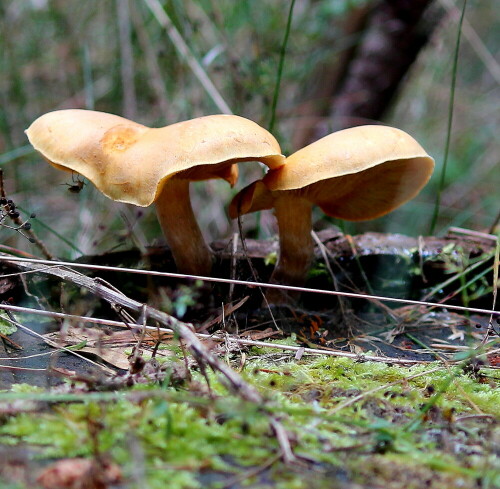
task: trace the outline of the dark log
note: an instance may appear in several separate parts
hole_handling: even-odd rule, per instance
[[[493,265],[494,240],[465,236],[452,235],[445,237],[411,237],[398,234],[368,233],[356,236],[347,236],[331,228],[317,233],[324,252],[316,245],[314,262],[306,287],[331,290],[333,279],[325,264],[325,253],[339,290],[354,291],[379,295],[419,300],[437,285],[447,280],[473,260],[484,257],[484,264],[466,275],[465,280],[470,279]],[[215,276],[254,281],[254,273],[262,283],[267,281],[274,268],[271,258],[279,252],[277,240],[245,240],[246,254],[239,238],[237,244],[233,240],[213,242],[211,246],[217,256],[213,272]],[[175,267],[168,248],[148,248],[148,254],[144,257],[133,251],[108,254],[97,257],[83,257],[81,261],[125,267],[144,267],[160,271],[175,272]],[[136,288],[148,289],[154,293],[158,285],[164,285],[174,291],[179,281],[170,279],[149,279],[150,283],[146,284],[146,278],[132,277],[128,283],[122,273],[118,282],[114,274],[99,272],[99,276],[116,284],[129,295],[137,296]],[[229,286],[206,284],[205,307],[208,303],[215,304],[227,301]],[[332,299],[318,294],[310,297],[304,296],[304,306],[317,310],[330,307]],[[445,297],[460,286],[458,280],[427,299],[437,301]],[[489,309],[491,305],[491,294],[486,294],[468,305]],[[239,286],[234,289],[233,299],[252,293],[255,289]],[[253,304],[251,300],[247,304],[249,310],[263,300],[256,290]],[[462,297],[459,293],[450,303],[460,305]],[[490,272],[485,278],[491,284],[492,277]]]
[[[495,240],[464,236],[450,235],[442,238],[430,236],[416,238],[398,234],[366,233],[356,236],[345,235],[331,229],[319,232],[318,236],[324,247],[324,253],[316,245],[315,260],[306,287],[325,289],[332,289],[332,277],[325,264],[324,255],[326,254],[339,290],[352,291],[394,297],[419,300],[437,285],[445,281],[479,257],[486,258],[482,267],[467,274],[464,279],[469,280],[477,274],[493,265]],[[269,241],[246,240],[247,253],[257,274],[262,281],[267,281],[273,269],[273,265],[265,265],[265,258],[278,251],[277,240]],[[216,271],[220,276],[230,276],[233,244],[226,242],[216,242],[211,245],[217,252],[219,259]],[[236,277],[252,281],[253,277],[241,246],[237,248],[235,272]],[[306,306],[312,309],[321,309],[327,306],[326,302],[332,300],[314,293],[314,297],[304,298]],[[429,299],[435,301],[445,297],[460,286],[457,281],[445,287]],[[492,299],[491,294],[486,294],[468,305],[490,309]],[[448,303],[461,304],[460,294]],[[488,282],[492,282],[492,272],[488,276]]]
[[[415,238],[397,234],[367,233],[351,237],[330,229],[317,233],[322,246],[315,249],[315,260],[306,287],[331,290],[335,281],[337,290],[352,291],[390,297],[420,300],[434,288],[460,272],[475,260],[483,259],[482,265],[463,276],[466,282],[492,266],[495,242],[466,236],[430,237]],[[243,280],[267,282],[274,267],[272,259],[279,252],[277,240],[262,241],[246,240],[246,254],[239,239],[237,244],[232,241],[219,241],[211,244],[216,256],[214,276]],[[155,304],[159,299],[158,293],[159,287],[165,287],[169,294],[177,294],[178,284],[191,284],[190,280],[127,274],[100,270],[89,274],[96,275],[118,287],[124,293],[146,303]],[[170,252],[166,247],[149,248],[145,256],[134,250],[82,257],[77,262],[126,268],[138,268],[169,272],[176,272]],[[197,293],[201,294],[192,312],[195,316],[199,308],[207,309],[250,294],[253,298],[246,305],[250,310],[263,300],[258,290],[242,286],[234,287],[233,295],[229,294],[230,285],[206,283]],[[303,296],[303,306],[315,310],[332,308],[332,297],[319,294],[310,294],[310,298]],[[462,282],[456,281],[439,290],[426,299],[436,302],[456,290]],[[491,308],[491,293],[486,293],[467,305],[472,307]],[[459,294],[447,303],[461,305],[462,295]],[[493,273],[486,273],[483,281],[491,285]],[[59,287],[54,287],[54,300],[58,301]],[[366,305],[364,300],[359,307]],[[327,256],[328,266],[324,263]]]

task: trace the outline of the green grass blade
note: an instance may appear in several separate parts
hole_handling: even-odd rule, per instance
[[[41,227],[47,231],[55,236],[73,250],[82,255],[84,255],[83,251],[79,249],[76,245],[55,230],[48,225],[42,221],[38,217],[33,221],[32,221],[35,227]],[[28,215],[31,213],[17,204],[17,208]]]
[[[11,150],[4,153],[0,155],[0,166],[8,163],[14,160],[32,153],[35,151],[31,145],[26,145]]]
[[[269,132],[273,133],[274,128],[276,119],[276,109],[279,96],[282,74],[284,65],[284,61],[290,32],[291,28],[291,24],[293,16],[293,12],[295,4],[295,0],[291,0],[288,16],[284,39],[281,48],[276,83],[273,98],[271,109],[271,117],[269,125]]]
[[[454,106],[454,105],[458,60],[462,27],[466,8],[467,0],[464,1],[459,22],[452,69],[452,74],[449,105],[448,112],[447,132],[445,146],[443,164],[440,177],[439,187],[437,193],[433,215],[430,227],[429,233],[431,236],[434,232],[439,214],[439,210],[441,201],[441,195],[444,187],[449,153]]]

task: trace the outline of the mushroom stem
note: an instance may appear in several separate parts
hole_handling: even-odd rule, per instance
[[[194,215],[189,194],[189,180],[174,177],[167,180],[155,201],[158,219],[173,256],[178,272],[185,274],[207,276],[211,274],[213,256],[205,241]]]
[[[301,286],[305,283],[310,266],[314,256],[314,243],[311,235],[312,225],[312,203],[289,192],[277,193],[274,203],[275,213],[278,225],[279,234],[280,252],[278,262],[270,279],[271,283],[283,284],[295,286]],[[279,304],[286,304],[297,299],[299,295],[278,289],[268,289],[266,297],[270,303]]]

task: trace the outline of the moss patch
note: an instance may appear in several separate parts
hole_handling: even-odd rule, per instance
[[[211,400],[204,394],[155,386],[147,386],[116,394],[74,395],[74,402],[52,396],[48,404],[43,392],[17,386],[16,393],[0,394],[6,402],[16,396],[18,402],[43,400],[37,412],[4,415],[0,433],[0,442],[5,446],[23,445],[34,448],[41,464],[44,460],[107,453],[124,471],[126,487],[135,487],[138,472],[148,487],[192,488],[201,487],[269,487],[298,488],[361,487],[414,488],[499,487],[498,457],[494,449],[500,439],[497,414],[500,397],[493,371],[487,372],[490,377],[486,383],[456,367],[449,369],[435,364],[408,368],[368,362],[360,363],[344,358],[308,358],[298,362],[282,355],[275,361],[268,355],[258,355],[247,361],[243,375],[269,398],[269,409],[280,416],[298,458],[297,463],[287,467],[280,459],[280,447],[262,407],[245,403],[231,396],[210,376],[216,397]]]

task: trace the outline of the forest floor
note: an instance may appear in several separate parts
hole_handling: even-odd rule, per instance
[[[377,299],[365,300],[306,293],[297,306],[263,307],[260,289],[162,277],[140,276],[100,270],[87,277],[61,266],[28,271],[29,263],[8,263],[25,271],[27,280],[2,285],[4,292],[13,298],[5,304],[4,327],[14,322],[18,328],[3,338],[0,403],[0,475],[3,487],[136,488],[332,488],[350,489],[387,488],[500,488],[499,357],[498,321],[494,316],[420,304],[388,305]],[[405,237],[365,235],[351,238],[351,244],[329,234],[321,239],[333,260],[335,277],[360,292],[368,279],[371,296],[427,297],[430,291],[458,307],[491,308],[496,290],[482,280],[497,264],[493,247],[452,240],[438,243],[436,239],[417,243],[417,254]],[[163,250],[151,250],[147,260],[129,252],[80,260],[85,263],[168,269]],[[275,245],[249,241],[247,250],[259,276],[264,276]],[[307,286],[323,287],[330,273],[318,265]],[[67,312],[60,317],[38,316],[14,307]],[[235,276],[225,268],[232,258],[221,258],[219,275]],[[101,324],[73,320],[68,314],[101,319]],[[453,267],[466,256],[465,274]],[[473,280],[480,294],[461,287]],[[237,278],[249,276],[242,261]],[[128,305],[137,312],[127,316],[122,311]]]

